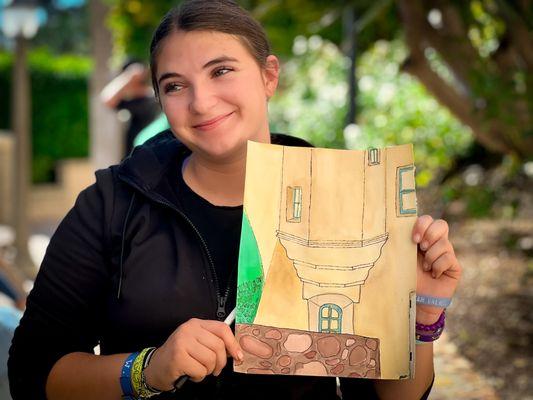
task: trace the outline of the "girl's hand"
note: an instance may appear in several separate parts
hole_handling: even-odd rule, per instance
[[[453,247],[448,238],[448,223],[442,219],[434,220],[429,214],[418,217],[413,229],[413,241],[418,244],[417,265],[417,294],[434,297],[451,298],[455,291],[461,275],[461,267],[455,255]],[[417,322],[425,324],[431,324],[437,321],[443,309],[438,307],[419,304],[417,308]]]
[[[219,375],[226,364],[228,355],[238,360],[242,360],[243,356],[242,350],[228,325],[220,321],[204,320],[193,318],[179,326],[171,335],[163,345],[156,350],[145,370],[145,375],[148,385],[156,389],[164,391],[172,390],[175,380],[184,375],[188,375],[192,381],[198,382],[203,380],[208,374]]]

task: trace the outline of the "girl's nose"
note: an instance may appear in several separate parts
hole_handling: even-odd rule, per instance
[[[205,86],[199,87],[198,86],[189,91],[190,95],[189,110],[191,113],[200,115],[209,113],[217,103],[217,98],[213,92],[210,88]]]

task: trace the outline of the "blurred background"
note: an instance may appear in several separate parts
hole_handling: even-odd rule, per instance
[[[436,343],[436,379],[432,399],[533,399],[533,260],[533,1],[529,0],[283,0],[239,0],[264,26],[282,65],[280,89],[270,103],[271,131],[288,133],[308,139],[317,146],[356,149],[407,143],[414,143],[417,173],[419,211],[450,222],[450,236],[464,268],[464,277],[449,312],[445,335]],[[92,183],[94,170],[119,162],[127,150],[125,142],[137,115],[130,98],[109,100],[131,83],[124,78],[142,80],[146,76],[127,67],[147,62],[150,36],[164,13],[180,1],[153,0],[0,0],[0,279],[0,328],[0,399],[8,397],[5,376],[5,362],[10,336],[50,237],[81,189]]]

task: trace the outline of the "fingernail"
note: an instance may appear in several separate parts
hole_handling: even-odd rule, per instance
[[[422,242],[424,243],[420,244],[420,248],[425,251],[428,247],[428,242]]]
[[[437,275],[435,271],[432,272],[432,276],[435,280],[437,277]]]
[[[415,234],[413,239],[415,243],[419,243],[419,242],[421,238],[419,234]]]
[[[426,262],[424,262],[423,267],[423,268],[425,271],[429,271],[430,267],[430,265]]]
[[[244,355],[242,351],[239,350],[237,353],[238,359],[240,361],[242,361],[244,359]]]

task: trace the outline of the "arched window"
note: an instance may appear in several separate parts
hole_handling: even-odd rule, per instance
[[[341,333],[342,319],[342,309],[338,306],[334,304],[330,303],[326,303],[320,307],[319,312],[319,332],[324,333]]]

